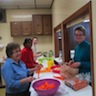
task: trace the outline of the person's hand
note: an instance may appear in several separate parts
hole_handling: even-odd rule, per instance
[[[35,78],[31,76],[30,76],[26,78],[26,81],[29,82],[33,81]]]
[[[61,67],[64,66],[69,64],[70,63],[66,62],[65,63],[61,65]],[[66,65],[64,65],[64,64],[65,64]]]
[[[66,73],[69,69],[70,68],[67,64],[69,63],[67,62],[65,62],[62,66],[61,64],[60,73]]]
[[[68,64],[69,66],[73,63],[75,62],[72,60],[70,60]]]
[[[71,64],[70,67],[74,68],[78,68],[80,66],[80,62],[75,62]]]
[[[39,70],[44,66],[41,64],[37,64],[35,68],[35,70]]]
[[[69,66],[69,65],[66,64],[69,62],[64,63],[61,67],[60,72],[61,76],[63,76],[67,79],[69,79],[73,77],[77,74],[78,74],[78,70],[79,72],[78,68],[74,68]]]
[[[40,55],[41,57],[41,52],[40,52],[36,54],[38,58]]]

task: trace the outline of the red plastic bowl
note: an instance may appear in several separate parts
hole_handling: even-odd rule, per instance
[[[58,66],[52,66],[51,68],[54,73],[59,73],[60,75],[60,70],[56,70],[56,68],[60,68],[60,65],[56,65]]]
[[[52,79],[41,79],[43,80],[39,80],[33,83],[33,85],[32,85],[35,90],[38,94],[40,96],[53,96],[57,91],[60,85],[60,82],[58,80]],[[37,89],[37,86],[39,86],[43,84],[45,84],[43,83],[47,81],[49,85],[50,84],[54,83],[55,87],[51,89],[45,90],[41,90]]]

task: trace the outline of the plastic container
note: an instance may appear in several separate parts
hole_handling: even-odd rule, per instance
[[[47,65],[48,63],[48,68],[51,68],[52,67],[54,63],[53,59],[49,59]]]
[[[60,82],[58,80],[52,79],[41,79],[43,80],[39,80],[33,83],[33,85],[32,85],[35,90],[38,94],[40,96],[53,96],[57,91],[60,85]],[[54,83],[55,87],[51,89],[45,90],[41,90],[37,89],[37,86],[39,86],[43,84],[45,82],[46,82],[47,80],[48,84],[50,84]]]

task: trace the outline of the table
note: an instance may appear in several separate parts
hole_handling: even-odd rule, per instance
[[[84,88],[81,89],[77,91],[75,91],[64,84],[64,81],[60,80],[59,80],[61,84],[60,85],[59,90],[58,88],[57,94],[53,95],[56,96],[92,96],[92,87],[89,85]],[[47,72],[45,73],[41,73],[40,75],[40,79],[42,79],[49,78],[53,78],[56,79],[52,76],[56,75],[54,76],[58,75],[51,72]],[[38,95],[34,90],[32,87],[32,85],[36,80],[35,80],[31,83],[29,91],[31,92],[30,96],[38,96]],[[38,77],[36,73],[34,75],[35,79],[36,78]],[[58,94],[58,91],[62,93],[60,94]],[[39,80],[38,78],[37,81],[38,80]]]

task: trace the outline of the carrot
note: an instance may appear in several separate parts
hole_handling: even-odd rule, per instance
[[[52,76],[55,78],[62,80],[64,80],[64,77],[62,76]]]
[[[38,70],[37,69],[38,72],[38,78],[40,78],[40,71],[42,67],[40,64],[38,66],[37,64]]]
[[[49,72],[52,70],[50,68],[46,68],[39,71],[41,72],[39,73]],[[36,69],[36,73],[40,72],[37,70]]]
[[[41,90],[46,90],[51,89],[55,87],[54,83],[50,84],[49,85],[47,81],[45,82],[41,85],[36,88],[36,89]]]
[[[40,78],[40,68],[38,71],[38,78]]]

